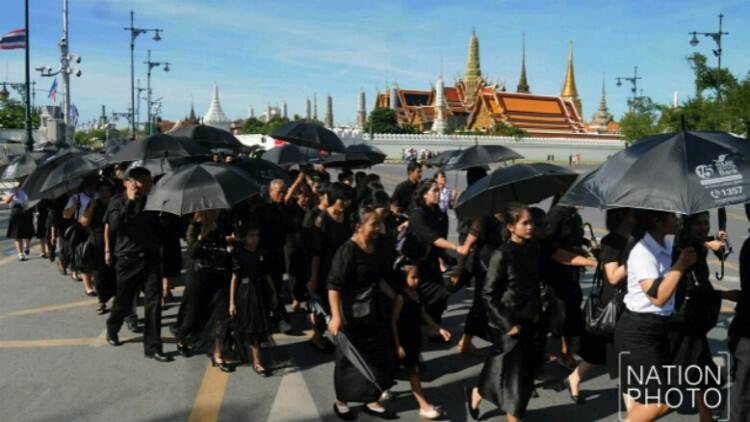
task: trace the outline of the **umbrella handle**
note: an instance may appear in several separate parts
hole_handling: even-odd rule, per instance
[[[715,275],[716,279],[720,281],[721,280],[724,278],[725,266],[725,262],[722,258],[722,260],[720,260],[720,269],[721,269],[720,273],[718,272],[715,273]]]

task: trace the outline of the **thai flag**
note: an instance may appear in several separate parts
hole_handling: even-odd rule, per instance
[[[21,49],[26,47],[26,29],[19,29],[10,32],[1,37],[0,38],[0,50],[7,49]]]
[[[79,114],[79,113],[75,104],[71,104],[70,111],[70,119],[73,123],[73,126],[76,127],[78,122]]]
[[[53,102],[56,102],[57,88],[57,83],[56,78],[55,78],[51,86],[48,94],[48,98],[51,98]]]

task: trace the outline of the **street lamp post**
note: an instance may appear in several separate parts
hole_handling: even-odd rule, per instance
[[[722,52],[721,39],[723,35],[728,35],[728,32],[722,32],[723,14],[719,14],[719,32],[700,32],[694,31],[687,33],[692,36],[692,37],[689,43],[694,47],[698,45],[699,41],[697,35],[703,35],[707,37],[711,37],[717,44],[717,49],[712,50],[713,53],[718,59],[716,90],[717,100],[717,112],[716,116],[715,129],[719,130],[721,111],[722,98],[721,89],[721,60]]]
[[[134,73],[134,51],[135,41],[138,35],[149,32],[155,32],[153,39],[155,41],[160,41],[161,39],[159,33],[164,31],[162,29],[154,28],[155,29],[136,28],[133,26],[134,22],[134,13],[131,9],[130,16],[130,26],[123,29],[130,31],[131,35],[130,51],[131,59],[131,112],[135,111],[135,96]],[[136,131],[136,124],[135,119],[131,119],[131,139],[135,139]]]
[[[152,123],[151,118],[152,120],[152,99],[152,94],[150,82],[151,76],[151,71],[154,67],[158,67],[164,64],[164,71],[169,73],[170,67],[169,69],[170,62],[155,62],[151,61],[151,50],[148,50],[148,60],[143,63],[147,64],[148,69],[147,72],[147,102],[148,132],[150,136],[153,132]]]
[[[29,0],[25,0],[25,37],[25,85],[26,97],[25,106],[25,142],[24,142],[26,150],[31,151],[34,146],[34,141],[32,131],[31,107],[29,101],[31,89],[30,81],[30,39],[29,16]]]
[[[635,134],[636,125],[635,116],[637,104],[637,81],[641,79],[637,74],[637,65],[634,68],[634,77],[616,77],[616,86],[621,88],[622,84],[623,79],[624,80],[631,83],[632,86],[631,91],[633,94],[632,107],[631,114],[632,112],[633,129]]]

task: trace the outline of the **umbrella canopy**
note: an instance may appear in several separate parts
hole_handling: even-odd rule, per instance
[[[124,146],[112,156],[111,161],[114,163],[119,162],[149,159],[211,155],[211,152],[206,148],[188,139],[160,133],[139,139],[133,141]]]
[[[37,166],[41,158],[36,158],[30,153],[27,152],[17,156],[10,161],[0,177],[0,180],[14,180],[31,174]]]
[[[126,140],[124,141],[116,142],[110,141],[106,144],[102,148],[101,152],[108,156],[114,156],[118,152],[131,141]]]
[[[232,160],[230,164],[239,168],[251,176],[262,185],[269,185],[272,180],[277,179],[282,179],[287,187],[291,186],[292,181],[288,173],[283,169],[277,165],[260,158],[242,158]]]
[[[240,202],[260,192],[260,187],[256,181],[237,167],[221,163],[202,163],[183,166],[166,175],[156,184],[148,197],[145,209],[182,215],[204,210],[215,209],[228,209]]]
[[[304,146],[320,150],[324,150],[332,152],[345,152],[346,148],[337,135],[333,132],[321,126],[304,122],[294,121],[283,125],[269,134],[270,137],[297,145]]]
[[[577,173],[566,168],[547,163],[533,163],[529,164],[517,164],[507,167],[500,168],[480,179],[466,189],[459,197],[454,208],[458,218],[476,217],[494,214],[500,210],[509,203],[515,201],[527,204],[537,203],[551,196],[565,191],[578,177]]]
[[[364,143],[360,144],[351,144],[346,147],[346,153],[360,153],[366,155],[370,159],[371,165],[379,164],[384,162],[387,156],[383,151],[376,147],[369,144]]]
[[[71,148],[79,150],[83,150],[85,149],[63,142],[50,142],[48,141],[35,145],[34,151],[47,151],[56,152],[65,149],[71,149]]]
[[[231,133],[221,129],[205,125],[195,125],[184,127],[172,132],[172,135],[187,138],[213,151],[215,149],[219,150],[228,148],[234,151],[241,149],[245,146],[235,137]]]
[[[94,173],[105,167],[109,164],[109,158],[102,154],[98,153],[86,153],[88,154],[77,155],[67,160],[60,162],[55,169],[51,171],[41,186],[40,190],[42,193],[48,190],[55,189],[60,189],[71,190],[76,188],[87,175]]]
[[[348,152],[344,153],[334,153],[327,156],[322,161],[325,166],[329,168],[334,168],[338,167],[345,168],[358,168],[369,167],[373,165],[370,157],[360,152]]]
[[[462,151],[457,149],[443,151],[432,157],[424,163],[429,167],[441,167],[445,165],[450,159]]]
[[[64,149],[49,157],[37,166],[37,167],[26,179],[22,187],[29,197],[29,206],[30,208],[43,199],[54,199],[68,191],[66,187],[62,186],[58,188],[47,190],[43,193],[41,191],[42,186],[52,171],[66,161],[80,155],[85,155],[85,152],[72,149]]]
[[[601,208],[628,207],[691,214],[715,208],[750,202],[750,143],[745,139],[723,132],[696,132],[683,131],[646,137],[608,159],[599,169],[571,187],[571,191],[583,188],[590,194],[574,196],[566,194],[560,202],[577,206],[581,198],[598,198]]]
[[[597,208],[604,208],[604,205],[601,198],[600,198],[595,195],[585,187],[590,181],[596,178],[598,171],[602,167],[598,166],[580,175],[573,185],[568,190],[558,203],[562,205],[572,205]]]
[[[143,167],[149,170],[153,177],[159,176],[170,172],[177,168],[188,164],[192,164],[204,161],[204,157],[174,157],[170,158],[155,158],[132,161],[128,168],[139,167]]]
[[[444,171],[457,170],[464,170],[473,167],[477,167],[494,163],[515,159],[523,158],[523,156],[509,148],[499,145],[475,145],[459,152],[454,155],[449,157],[443,168]]]
[[[309,148],[300,147],[293,144],[287,144],[272,148],[265,152],[260,158],[280,166],[306,164],[312,162],[319,162],[323,160],[323,158],[317,150]]]

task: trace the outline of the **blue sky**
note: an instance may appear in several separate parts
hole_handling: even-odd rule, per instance
[[[290,115],[303,114],[305,98],[317,93],[319,119],[323,118],[326,94],[332,94],[335,122],[338,126],[354,123],[360,87],[366,92],[369,113],[377,89],[384,90],[386,78],[404,88],[429,89],[439,74],[442,63],[447,86],[465,71],[469,37],[474,27],[479,38],[482,74],[515,90],[521,67],[522,33],[526,33],[526,67],[532,93],[558,95],[565,76],[569,41],[573,42],[576,81],[586,121],[598,108],[604,72],[608,109],[618,118],[624,113],[631,85],[615,86],[615,76],[632,77],[634,66],[638,66],[639,91],[660,103],[667,103],[678,90],[681,102],[694,94],[692,73],[685,58],[696,50],[706,55],[715,67],[714,42],[702,36],[696,49],[689,45],[689,31],[717,32],[719,12],[725,14],[722,65],[741,77],[750,70],[750,28],[745,24],[750,16],[750,3],[745,0],[682,1],[535,1],[511,0],[477,1],[398,1],[114,0],[69,0],[69,51],[83,57],[81,78],[72,78],[72,101],[78,106],[83,122],[99,116],[102,104],[110,111],[126,112],[130,101],[129,31],[129,10],[135,10],[135,27],[164,29],[162,42],[154,42],[148,33],[137,38],[135,53],[136,79],[146,86],[146,50],[152,49],[152,60],[172,63],[169,74],[156,67],[151,73],[154,98],[163,97],[163,117],[174,120],[189,114],[191,100],[199,117],[208,110],[213,82],[218,84],[223,111],[232,119],[246,117],[251,104],[259,115],[267,105],[287,102]],[[62,0],[30,0],[31,66],[59,66],[58,42],[62,33]],[[0,81],[23,81],[23,50],[0,51]],[[23,0],[5,1],[0,34],[23,27]],[[36,105],[49,104],[46,92],[52,80],[33,75],[37,85]],[[145,116],[145,100],[141,107],[141,116]]]

